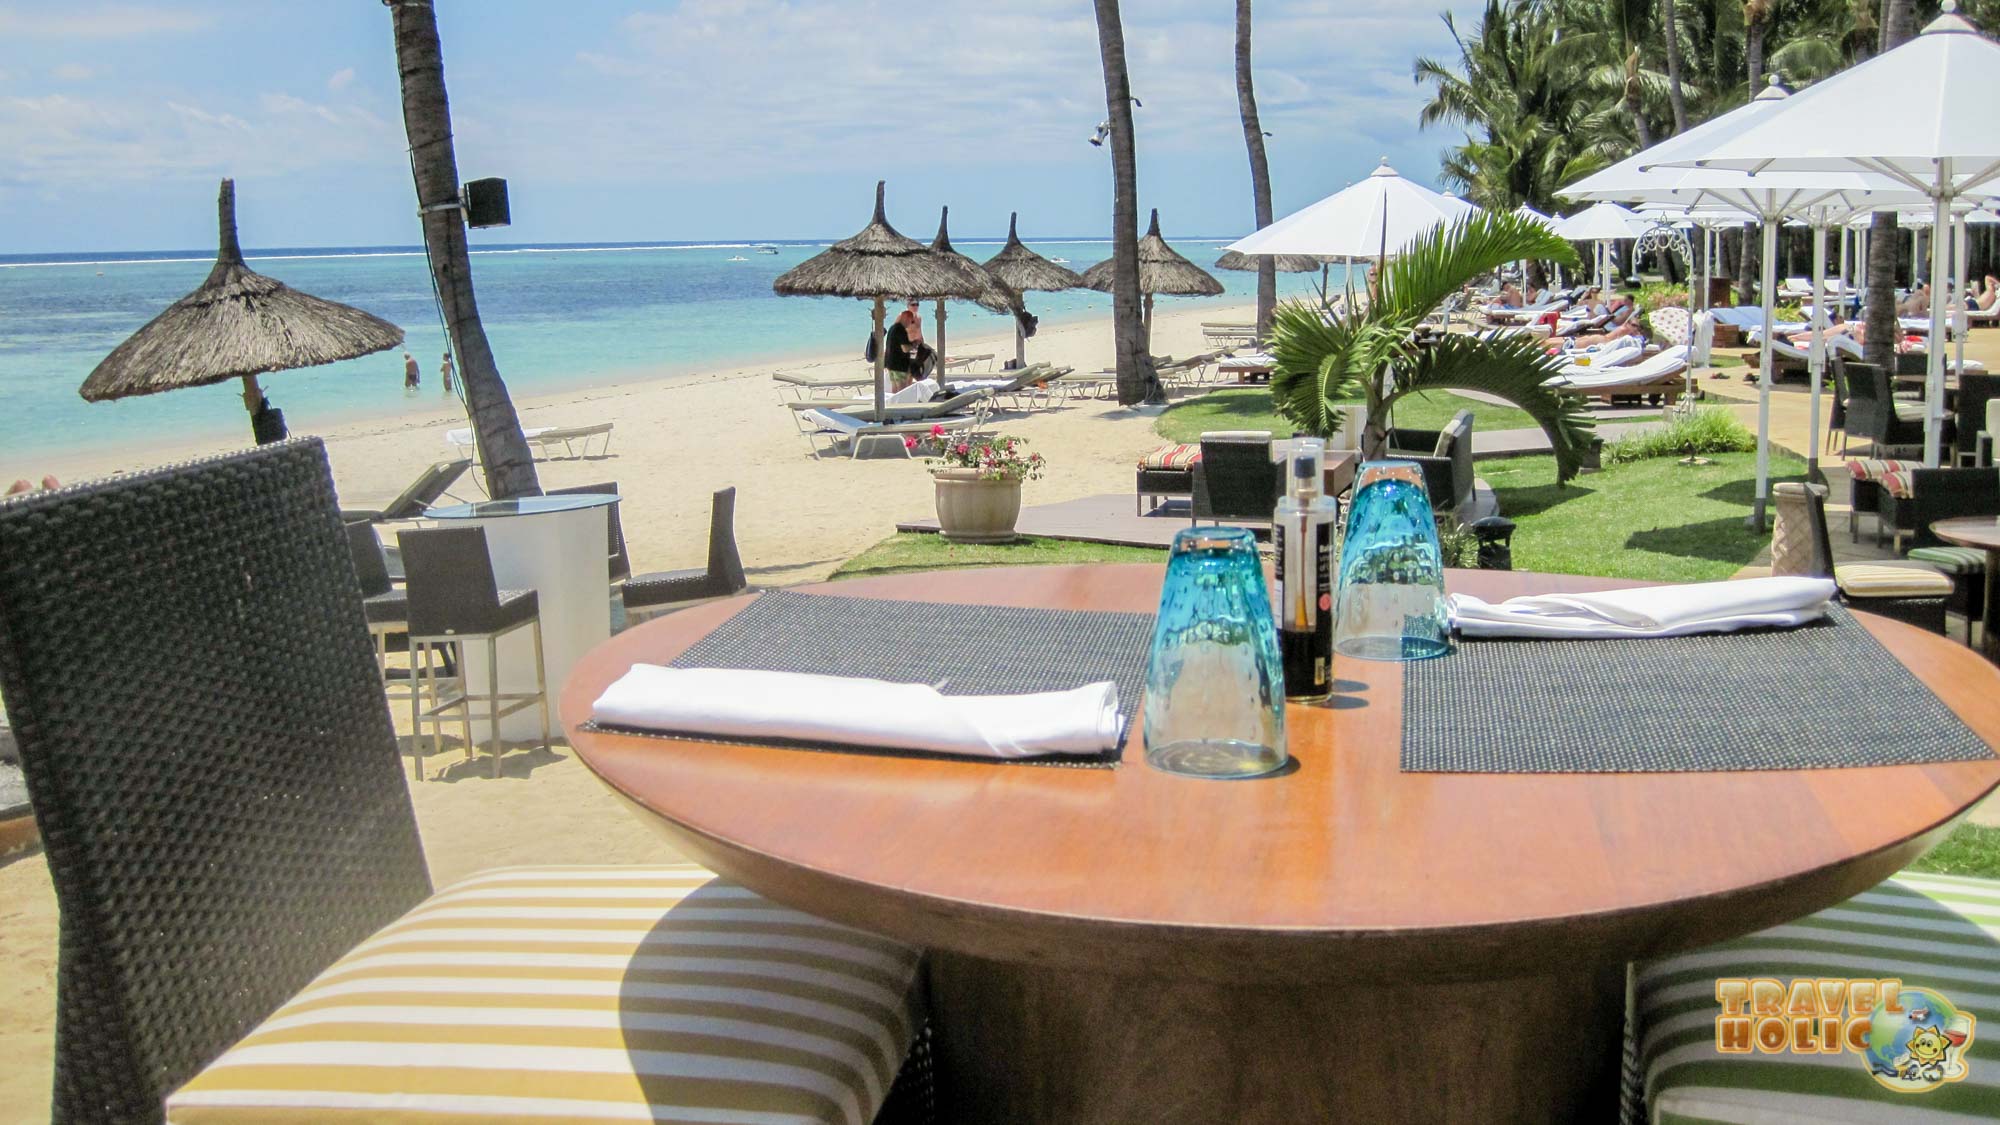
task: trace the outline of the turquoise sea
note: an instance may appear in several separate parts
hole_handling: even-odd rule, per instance
[[[852,350],[858,359],[868,332],[868,306],[857,301],[776,297],[773,278],[825,246],[824,242],[777,243],[779,254],[759,253],[747,243],[477,246],[473,252],[474,280],[482,316],[505,380],[518,396]],[[76,393],[83,379],[112,348],[207,276],[213,252],[187,251],[0,257],[0,455],[190,440],[247,432],[237,383],[110,402],[87,404]],[[352,419],[434,411],[442,396],[437,371],[444,343],[420,246],[247,250],[252,268],[310,293],[364,308],[403,327],[424,374],[421,395],[404,396],[400,352],[264,377],[265,390],[295,432],[306,433]],[[1106,295],[1082,291],[1029,295],[1029,308],[1050,325],[1101,315],[1110,307]],[[1032,247],[1080,270],[1110,254],[1104,242],[1051,240]],[[963,303],[953,306],[948,329],[976,335],[1011,331],[1008,320]],[[1241,303],[1254,293],[1254,274],[1213,270],[1229,291],[1205,304]],[[1205,267],[1219,254],[1223,240],[1185,240],[1176,245]],[[981,261],[999,250],[999,241],[962,240],[959,250]],[[1280,275],[1280,294],[1306,292],[1306,275]],[[1203,299],[1160,299],[1163,310],[1198,306]]]

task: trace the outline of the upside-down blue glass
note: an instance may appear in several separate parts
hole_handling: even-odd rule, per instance
[[[1449,652],[1449,621],[1435,518],[1420,467],[1408,461],[1378,461],[1365,464],[1357,478],[1340,559],[1335,625],[1335,652],[1365,659],[1399,661],[1429,659]]]
[[[1209,778],[1244,778],[1269,773],[1287,763],[1282,674],[1275,624],[1254,537],[1242,528],[1191,528],[1180,531],[1173,542],[1149,661],[1144,718],[1147,762],[1166,772]]]

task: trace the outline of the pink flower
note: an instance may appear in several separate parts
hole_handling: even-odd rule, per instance
[[[969,451],[969,445],[966,443],[960,443],[955,448],[955,452],[961,455],[966,455]]]
[[[906,450],[915,450],[919,444],[918,439],[913,436],[907,436],[903,439]]]
[[[941,436],[945,433],[943,426],[935,423],[931,431],[931,436],[936,437]]]

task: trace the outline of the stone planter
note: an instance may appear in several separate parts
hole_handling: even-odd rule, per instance
[[[977,543],[1009,542],[1017,538],[1015,527],[1021,504],[1021,480],[983,480],[977,470],[957,468],[933,470],[937,515],[943,537],[952,542]]]

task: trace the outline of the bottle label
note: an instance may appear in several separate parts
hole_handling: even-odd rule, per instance
[[[1277,571],[1280,577],[1279,636],[1286,694],[1291,698],[1323,698],[1331,692],[1333,622],[1331,577],[1334,522],[1326,520],[1307,522],[1308,543],[1291,562],[1301,574],[1294,576],[1285,570],[1283,525],[1274,526],[1274,542],[1279,552]]]

